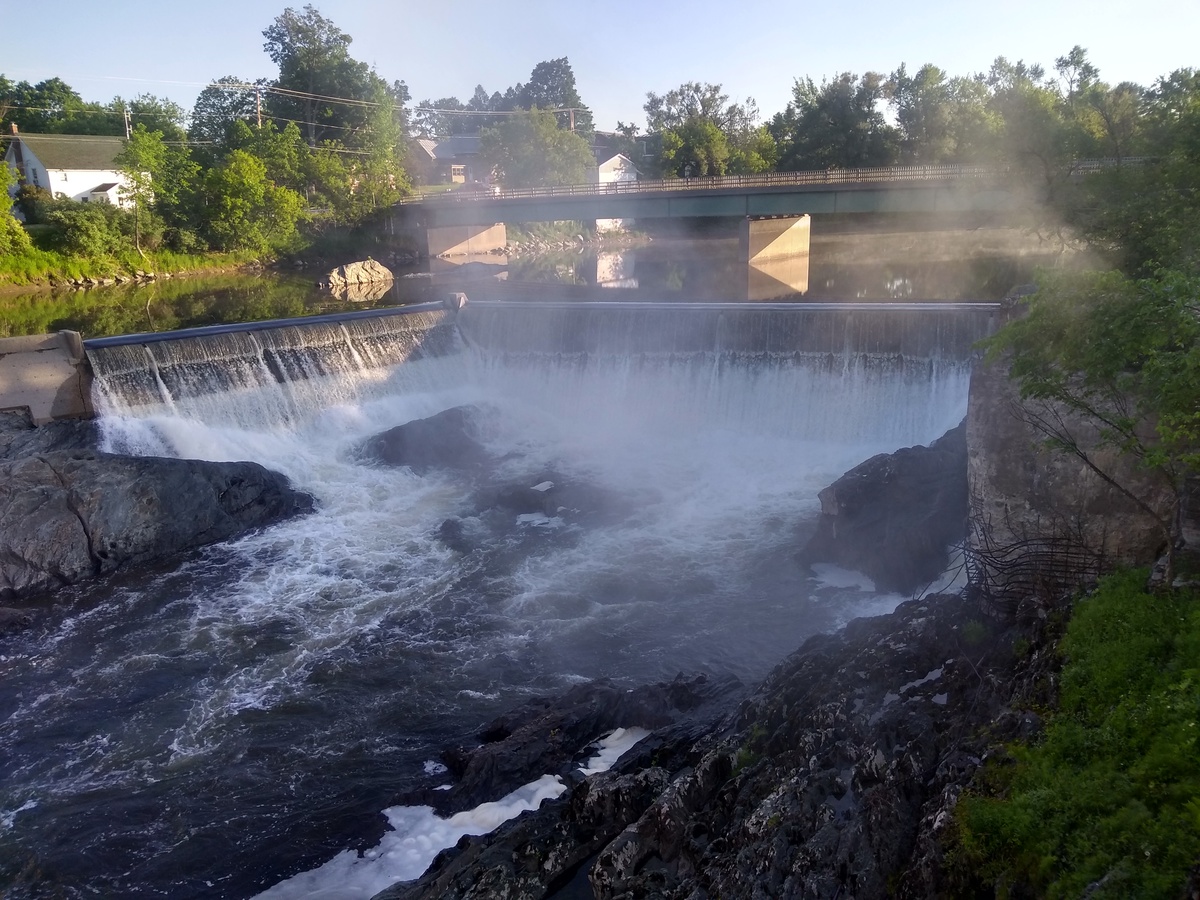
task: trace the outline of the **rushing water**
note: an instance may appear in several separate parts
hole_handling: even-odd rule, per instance
[[[316,512],[162,566],[61,594],[34,628],[0,647],[0,885],[9,897],[247,897],[350,849],[376,845],[397,794],[442,780],[427,762],[520,699],[604,675],[639,683],[699,670],[757,679],[806,636],[898,602],[845,572],[802,572],[793,560],[797,532],[817,514],[817,492],[846,469],[874,453],[931,440],[959,421],[965,412],[970,344],[987,326],[976,312],[900,312],[912,334],[934,332],[955,347],[905,343],[899,323],[861,311],[785,325],[800,349],[750,347],[750,334],[775,335],[788,314],[744,327],[715,316],[707,348],[689,325],[656,345],[646,334],[666,332],[662,321],[619,311],[546,331],[540,310],[465,314],[458,350],[368,360],[342,347],[302,384],[264,364],[262,377],[179,377],[147,387],[100,374],[105,437],[112,449],[218,460],[252,459],[283,472],[316,498]],[[364,465],[355,449],[383,429],[468,402],[490,410],[484,439],[503,472],[520,484],[547,471],[621,499],[621,514],[584,529],[530,521],[505,545],[456,554],[436,538],[442,520],[467,513],[472,484],[458,476]],[[824,335],[805,348],[801,333]]]

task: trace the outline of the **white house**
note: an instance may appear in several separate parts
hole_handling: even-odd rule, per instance
[[[5,163],[17,172],[18,184],[31,184],[48,190],[56,197],[64,197],[81,202],[104,202],[128,207],[132,203],[121,197],[121,189],[127,182],[126,176],[118,169],[115,159],[126,144],[123,138],[107,136],[40,134],[20,134],[15,125],[4,158]]]
[[[633,162],[623,154],[610,154],[609,151],[602,150],[597,152],[597,164],[589,173],[589,183],[603,186],[638,181],[639,173]],[[598,232],[620,230],[633,224],[633,219],[597,219],[595,227]]]

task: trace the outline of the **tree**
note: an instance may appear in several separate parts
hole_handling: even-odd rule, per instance
[[[594,161],[588,142],[580,135],[559,129],[555,114],[546,110],[535,109],[510,116],[494,128],[484,130],[481,135],[480,156],[489,165],[493,167],[506,187],[521,188],[583,183]]]
[[[1200,191],[1200,71],[1183,68],[1159,80],[1138,105],[1144,110],[1137,122],[1120,127],[1132,134],[1132,142],[1151,158],[1137,165],[1113,166],[1101,172],[1067,184],[1058,196],[1058,206],[1066,220],[1096,247],[1112,254],[1112,259],[1125,273],[1148,278],[1166,267],[1200,275],[1200,209],[1195,200]]]
[[[252,87],[243,79],[233,76],[223,76],[210,84],[199,94],[193,108],[189,130],[191,140],[221,146],[228,146],[230,131],[236,122],[256,123],[263,85],[259,83]]]
[[[649,131],[658,133],[658,163],[662,174],[671,177],[718,175],[764,171],[774,164],[776,153],[773,138],[757,124],[758,106],[750,97],[741,103],[731,101],[720,85],[686,82],[661,96],[650,92],[644,105]]]
[[[923,65],[913,76],[909,76],[903,63],[889,78],[883,88],[895,115],[900,134],[900,160],[908,164],[926,164],[943,162],[953,157],[954,142],[951,130],[952,112],[952,87],[942,70],[930,64]]]
[[[6,165],[0,165],[0,255],[18,256],[31,250],[31,243],[27,232],[12,214],[12,200],[9,192],[14,182],[13,171]]]
[[[205,195],[209,213],[207,225],[213,244],[223,250],[244,249],[259,252],[286,247],[297,235],[297,225],[303,214],[304,199],[291,190],[274,185],[266,176],[266,168],[262,161],[243,150],[233,150],[222,163],[208,172],[205,178]]]
[[[876,73],[868,72],[862,78],[847,72],[822,82],[819,89],[811,79],[795,80],[792,99],[784,111],[773,118],[770,129],[780,148],[780,168],[786,170],[822,169],[831,167],[852,168],[892,165],[897,159],[898,132],[888,124],[879,108],[884,96],[884,78]]]
[[[46,133],[54,130],[54,125],[69,118],[84,107],[82,99],[78,93],[58,77],[47,79],[33,85],[26,81],[14,82],[0,77],[0,109],[4,109],[3,132],[10,132],[10,124],[16,124],[20,130],[32,133]]]
[[[309,4],[299,13],[288,7],[263,33],[266,40],[264,49],[280,69],[270,96],[270,111],[284,126],[288,120],[299,122],[311,148],[331,139],[357,149],[374,111],[382,104],[403,126],[402,105],[407,98],[407,88],[401,83],[389,86],[366,64],[353,59],[347,50],[353,39]]]
[[[1060,410],[1066,410],[1099,429],[1100,446],[1111,446],[1140,463],[1178,494],[1186,475],[1200,465],[1200,334],[1200,276],[1168,271],[1155,278],[1133,281],[1116,272],[1044,275],[1023,317],[1007,324],[990,342],[991,353],[1012,352],[1011,376],[1019,383],[1023,400],[1043,401],[1029,419],[1055,447],[1074,456],[1158,523],[1167,555],[1170,584],[1172,554],[1178,538],[1176,517],[1154,508],[1138,490],[1101,465],[1093,447],[1084,442]]]
[[[473,117],[464,115],[453,115],[454,112],[467,111],[468,107],[455,97],[447,97],[436,100],[423,100],[414,108],[413,126],[417,134],[430,139],[441,138],[474,130],[469,123]]]
[[[559,127],[573,130],[589,139],[594,132],[592,113],[584,104],[577,90],[575,78],[568,57],[538,63],[532,71],[528,82],[519,87],[517,107],[525,109],[537,108],[555,110],[571,110],[555,114]]]
[[[134,128],[128,141],[116,160],[125,179],[125,184],[120,190],[122,197],[134,203],[135,247],[141,255],[141,219],[145,210],[153,201],[154,172],[162,175],[166,166],[166,147],[163,141],[163,134],[159,131],[150,132],[140,123]]]

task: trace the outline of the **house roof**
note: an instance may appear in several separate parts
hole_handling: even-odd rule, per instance
[[[476,155],[479,153],[480,141],[479,135],[454,135],[439,141],[434,149],[435,158],[439,160],[449,160],[464,156]]]
[[[416,138],[413,143],[432,159],[437,159],[436,150],[437,142],[431,139],[425,138]]]
[[[106,193],[119,186],[117,182],[107,182],[98,185],[91,189],[90,193]]]
[[[18,140],[48,169],[59,169],[112,171],[118,168],[115,159],[125,146],[125,139],[117,137],[82,135],[48,135],[23,133],[15,136],[12,140]]]

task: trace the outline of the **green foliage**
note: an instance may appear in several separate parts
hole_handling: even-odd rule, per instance
[[[205,181],[206,202],[213,213],[207,225],[214,245],[224,250],[248,250],[261,252],[286,249],[293,243],[297,235],[297,226],[303,215],[304,199],[289,189],[276,186],[266,177],[266,167],[262,161],[243,150],[233,150],[221,164],[208,172]]]
[[[818,86],[809,78],[795,80],[792,99],[783,113],[777,114],[769,127],[780,148],[780,169],[789,170],[871,167],[893,164],[897,157],[898,136],[896,129],[887,123],[879,107],[885,95],[883,76],[869,71],[862,78],[847,72]]]
[[[47,215],[47,223],[54,229],[49,238],[49,247],[65,254],[94,258],[115,257],[122,249],[124,241],[120,222],[122,211],[106,203],[77,203],[70,201],[58,201]]]
[[[141,251],[140,220],[142,211],[154,200],[153,186],[157,175],[159,181],[165,170],[167,152],[161,131],[150,132],[141,124],[137,124],[116,161],[126,181],[120,190],[123,199],[133,202],[135,217],[134,241],[137,249]]]
[[[1101,93],[1094,88],[1090,97],[1103,124],[1103,143],[1115,153],[1140,152],[1153,157],[1137,165],[1117,167],[1074,183],[1060,204],[1070,222],[1098,247],[1107,250],[1122,269],[1132,275],[1151,276],[1160,268],[1173,268],[1200,274],[1200,204],[1195,203],[1200,186],[1200,70],[1183,69],[1163,78],[1147,93],[1129,84]]]
[[[1055,401],[1088,417],[1100,427],[1103,439],[1151,466],[1163,469],[1172,479],[1180,477],[1183,469],[1200,466],[1200,411],[1194,401],[1200,394],[1200,320],[1196,317],[1200,295],[1200,277],[1165,271],[1158,278],[1135,281],[1117,272],[1057,273],[1042,274],[1038,290],[1027,302],[1027,314],[1009,323],[988,342],[992,354],[1010,350],[1013,355],[1011,373],[1020,385],[1023,397]]]
[[[549,111],[534,109],[507,118],[494,128],[487,129],[481,134],[480,155],[486,164],[494,168],[503,184],[510,188],[525,188],[584,183],[594,160],[588,143],[580,135],[559,129],[555,115]]]
[[[758,108],[753,99],[748,97],[743,103],[731,102],[719,84],[685,83],[661,96],[650,92],[644,105],[650,131],[658,135],[652,143],[657,151],[656,168],[663,177],[717,176],[728,174],[748,174],[766,171],[773,167],[778,157],[775,140],[766,128],[757,124]],[[625,126],[625,138],[628,143],[633,138]]]
[[[1193,591],[1154,596],[1144,592],[1145,572],[1131,572],[1105,580],[1095,594],[1080,601],[1061,647],[1067,661],[1062,674],[1061,710],[1048,725],[1044,741],[1036,747],[1014,748],[1015,765],[987,774],[992,785],[986,795],[966,795],[958,807],[958,835],[950,866],[963,895],[990,888],[998,896],[1129,898],[1176,898],[1200,850],[1200,599]]]
[[[501,125],[509,112],[534,109],[559,110],[555,115],[559,128],[573,131],[588,139],[594,134],[593,115],[578,93],[574,74],[568,59],[564,57],[539,63],[533,68],[528,83],[512,85],[504,93],[496,92],[489,94],[482,85],[477,85],[471,99],[465,103],[455,97],[421,101],[414,111],[413,124],[416,133],[427,138],[442,138],[454,135],[473,134]]]

